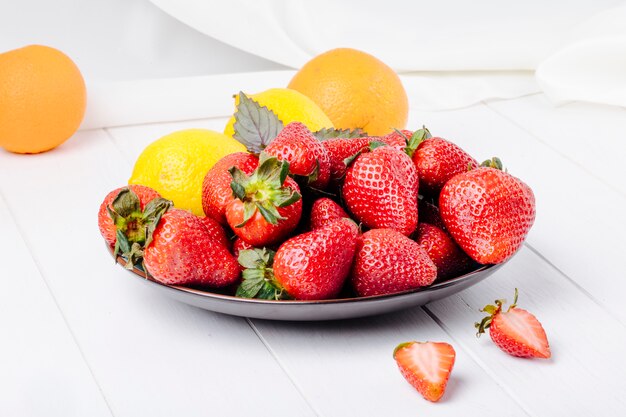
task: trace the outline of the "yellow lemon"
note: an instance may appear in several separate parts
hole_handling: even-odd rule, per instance
[[[175,207],[188,210],[197,215],[204,215],[202,207],[202,182],[208,170],[223,157],[232,153],[246,151],[246,147],[234,139],[218,132],[204,129],[189,129],[175,132],[156,140],[145,148],[137,159],[130,179],[128,184],[138,184],[150,187],[159,192],[161,196],[173,201]]]
[[[295,121],[301,122],[305,125],[313,132],[317,131],[323,128],[332,128],[333,124],[319,106],[309,98],[301,93],[292,89],[280,88],[273,88],[257,94],[247,95],[253,100],[273,111],[285,125]],[[223,133],[231,137],[234,133],[233,126],[235,122],[234,114],[228,122]],[[238,96],[235,97],[235,105],[238,105]]]

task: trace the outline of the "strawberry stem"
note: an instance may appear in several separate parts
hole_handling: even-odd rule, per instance
[[[503,165],[501,160],[497,157],[491,157],[493,158],[483,161],[481,164],[482,167],[488,167],[497,169],[502,171],[503,169]]]
[[[489,328],[494,317],[502,310],[503,306],[506,302],[506,299],[499,299],[495,301],[495,305],[487,305],[480,310],[479,311],[489,314],[479,322],[474,323],[474,325],[477,330],[476,336],[480,337],[481,334],[485,333],[485,330]],[[516,307],[518,299],[518,290],[516,287],[515,290],[513,304],[511,304],[507,310],[507,312]]]

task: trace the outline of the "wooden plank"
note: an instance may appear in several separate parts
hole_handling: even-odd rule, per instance
[[[623,137],[626,130],[626,111],[621,107],[575,102],[560,106],[553,106],[544,95],[534,95],[515,100],[493,101],[488,103],[489,107],[530,133],[543,143],[575,162],[613,188],[626,195],[626,170],[623,165],[626,157],[626,142]]]
[[[496,155],[501,157],[509,171],[529,184],[535,193],[537,206],[537,219],[528,237],[528,242],[544,257],[562,271],[600,305],[612,312],[622,323],[626,325],[626,307],[621,296],[626,290],[626,280],[618,278],[625,277],[622,258],[626,250],[626,223],[623,219],[623,209],[626,205],[626,197],[619,193],[575,163],[549,147],[530,134],[493,111],[485,111],[485,105],[449,112],[419,112],[412,114],[413,125],[426,124],[434,134],[442,136],[454,141],[480,160]],[[615,153],[621,146],[616,144]]]
[[[2,290],[0,294],[0,328],[2,332],[0,347],[0,416],[24,416],[47,415],[70,416],[112,416],[104,398],[43,279],[26,246],[0,192],[0,228],[2,232],[0,242]]]
[[[95,376],[116,416],[148,415],[152,416],[259,415],[315,415],[245,320],[207,312],[172,301],[146,289],[145,285],[114,264],[104,247],[97,228],[96,215],[99,204],[108,191],[126,182],[131,166],[124,160],[103,131],[81,132],[60,148],[42,155],[24,156],[0,153],[0,186],[21,230],[73,331]],[[270,397],[264,387],[281,393],[280,400]]]
[[[626,378],[626,360],[623,354],[623,348],[626,344],[626,332],[623,325],[574,286],[569,284],[558,272],[525,247],[493,277],[462,293],[431,304],[428,307],[462,348],[470,352],[473,359],[489,370],[490,376],[523,404],[533,416],[598,416],[621,415],[626,407],[626,400],[622,394],[623,382]],[[477,340],[472,324],[483,316],[479,309],[499,298],[507,298],[511,302],[515,286],[520,288],[519,306],[535,314],[542,323],[547,333],[553,355],[550,360],[530,360],[511,357],[498,349],[486,335]]]

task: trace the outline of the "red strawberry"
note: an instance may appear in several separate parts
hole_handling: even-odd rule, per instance
[[[217,221],[212,218],[208,217],[199,217],[200,221],[204,226],[212,239],[227,248],[231,248],[231,243],[226,232],[222,226]]]
[[[439,199],[440,213],[448,231],[463,250],[476,261],[482,264],[498,264],[506,261],[517,251],[522,244],[535,219],[535,200],[533,192],[524,182],[501,170],[501,162],[495,157],[491,164],[500,168],[482,167],[457,175],[448,181],[442,190]]]
[[[98,216],[98,224],[101,234],[110,246],[114,246],[116,242],[116,238],[117,228],[111,215],[113,213],[118,226],[122,232],[133,235],[134,231],[131,229],[137,229],[140,234],[143,234],[142,228],[143,220],[143,212],[147,204],[154,199],[160,197],[159,193],[151,188],[140,185],[130,185],[126,187],[121,187],[114,190],[107,194],[99,209]],[[131,193],[135,195],[135,202],[129,211],[128,208],[118,207],[122,213],[116,213],[112,204],[118,197],[123,190],[122,199],[125,199],[124,193]],[[142,237],[138,236],[136,237],[130,236],[131,240],[136,241],[145,241],[145,235]],[[118,203],[122,203],[118,198]]]
[[[349,219],[339,219],[321,228],[293,237],[282,244],[273,257],[269,251],[243,251],[240,257],[241,264],[248,268],[244,273],[244,280],[238,290],[238,295],[243,297],[272,298],[287,297],[306,300],[317,300],[333,298],[339,293],[350,270],[356,247],[359,231],[357,225]]]
[[[440,210],[436,205],[429,202],[421,198],[418,203],[418,216],[420,223],[426,223],[431,224],[438,227],[443,230],[445,230],[445,225],[442,220],[440,214]]]
[[[513,303],[506,312],[502,311],[502,307],[506,300],[496,300],[495,305],[487,305],[481,311],[490,314],[479,323],[475,323],[475,327],[478,329],[477,336],[481,335],[488,327],[490,336],[494,343],[505,352],[513,356],[524,357],[551,358],[551,354],[546,334],[541,324],[534,315],[523,309],[517,308],[518,291],[516,287]]]
[[[342,218],[350,218],[339,204],[329,198],[323,197],[315,201],[311,209],[310,218],[310,227],[312,230],[317,229],[326,225],[329,223]]]
[[[413,132],[409,130],[404,130],[398,131],[396,130],[388,134],[377,139],[377,140],[382,142],[401,151],[405,151],[407,144],[407,139],[411,139]]]
[[[227,224],[225,213],[225,208],[228,203],[233,200],[233,193],[230,185],[232,181],[232,177],[229,170],[232,166],[236,167],[246,174],[250,174],[258,167],[258,158],[250,153],[244,152],[239,152],[225,156],[214,165],[207,173],[203,181],[202,194],[202,202],[204,213],[209,217],[217,221],[223,225]]]
[[[418,177],[416,168],[409,157],[403,152],[388,146],[380,146],[369,152],[359,155],[348,169],[342,189],[345,203],[355,218],[370,228],[391,228],[409,236],[416,229],[418,218],[417,202],[418,192]]]
[[[162,217],[152,236],[152,240],[144,250],[144,263],[147,270],[154,279],[167,285],[194,285],[216,287],[223,287],[234,283],[239,279],[240,271],[237,261],[230,253],[226,247],[212,238],[198,217],[186,211],[178,209],[169,209]]]
[[[421,222],[418,226],[418,234],[417,241],[426,251],[437,268],[437,279],[442,280],[459,276],[468,271],[472,267],[473,261],[459,247],[446,232],[436,226]]]
[[[259,247],[267,246],[284,240],[295,228],[299,223],[302,211],[302,202],[297,183],[287,175],[290,165],[262,152],[258,167],[249,177],[236,167],[230,169],[233,180],[231,185],[235,198],[226,206],[226,217],[228,222],[235,234],[252,246]]]
[[[255,249],[254,247],[238,237],[237,237],[233,243],[232,248],[232,252],[235,258],[238,259],[239,257],[240,252],[244,250],[251,250]]]
[[[347,168],[345,162],[346,159],[368,148],[373,138],[368,137],[359,137],[355,138],[333,138],[323,141],[322,144],[326,149],[329,155],[330,163],[331,179],[336,180],[344,176]]]
[[[309,184],[313,187],[320,189],[324,189],[328,184],[330,177],[330,159],[326,149],[322,144],[308,129],[305,125],[299,122],[292,122],[283,128],[276,138],[265,148],[265,152],[269,155],[277,157],[280,160],[289,162],[289,169],[292,174],[300,176],[308,177]]]
[[[442,342],[414,342],[402,343],[396,347],[393,355],[402,374],[407,381],[416,388],[424,398],[430,401],[437,402],[443,395],[452,370],[455,362],[455,350],[450,344]]]
[[[363,234],[358,246],[352,270],[352,283],[359,296],[364,296],[388,294],[414,289],[432,284],[437,276],[437,268],[426,252],[418,243],[392,229],[373,229]]]
[[[439,137],[431,137],[429,132],[425,127],[415,132],[411,138],[407,148],[407,152],[411,157],[417,168],[420,181],[420,190],[425,193],[429,193],[434,194],[438,193],[448,180],[456,175],[478,167],[478,162],[458,146],[453,143]]]

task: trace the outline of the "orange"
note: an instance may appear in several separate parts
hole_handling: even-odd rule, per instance
[[[76,132],[83,118],[86,105],[86,90],[83,78],[78,68],[70,58],[60,51],[50,47],[38,45],[31,45],[0,54],[0,145],[9,151],[19,153],[38,153],[52,149],[64,142]]]
[[[336,128],[361,128],[371,135],[383,135],[391,132],[393,128],[404,129],[408,116],[408,99],[402,83],[394,70],[372,55],[354,49],[341,48],[328,51],[313,58],[300,69],[289,83],[288,88],[295,89],[312,99],[330,119]]]

